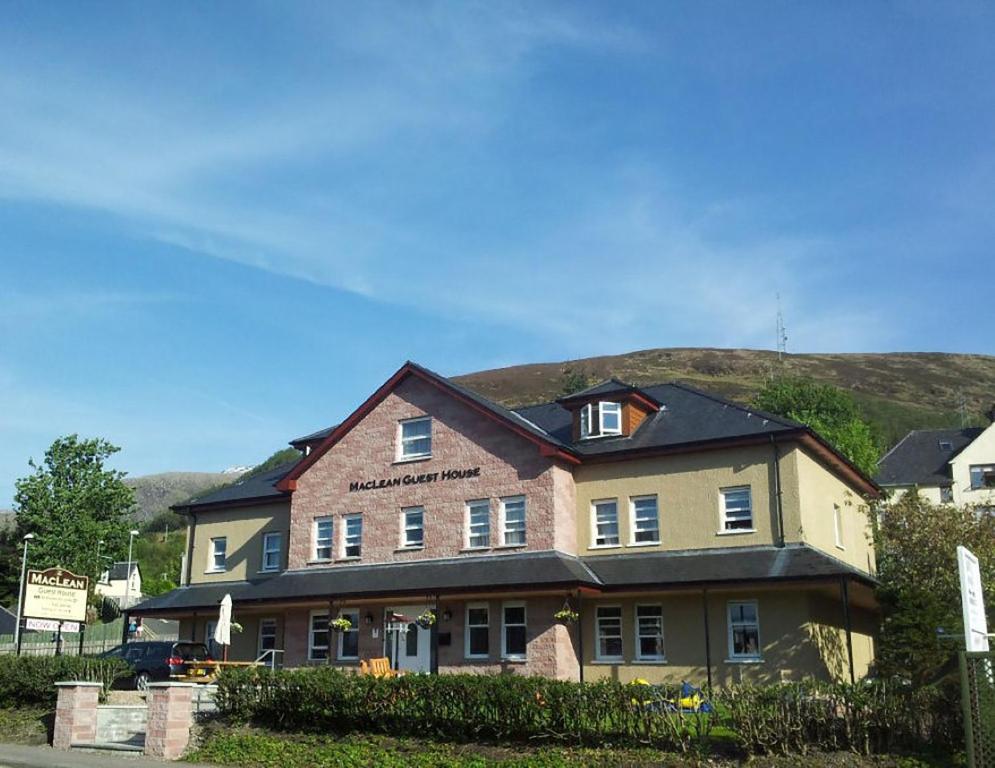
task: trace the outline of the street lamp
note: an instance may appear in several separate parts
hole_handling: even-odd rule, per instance
[[[28,533],[23,538],[24,547],[23,548],[22,565],[19,586],[19,590],[17,614],[17,622],[15,626],[15,632],[14,641],[18,654],[20,647],[19,643],[20,638],[25,578],[28,544],[34,537],[34,533]]]
[[[139,530],[131,530],[129,533],[129,539],[128,558],[126,580],[126,589],[124,599],[124,605],[125,611],[130,605],[130,586],[131,578],[132,552],[133,540],[135,536],[139,535]],[[127,616],[125,616],[125,621],[127,624]]]
[[[101,549],[105,541],[101,538],[97,543],[97,558],[96,556],[97,566],[96,578],[98,582],[100,579],[102,563],[101,560]]]

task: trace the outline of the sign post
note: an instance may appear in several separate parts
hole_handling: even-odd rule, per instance
[[[957,546],[957,554],[965,637],[965,647],[968,652],[989,652],[988,632],[979,562],[977,557],[963,546]]]
[[[62,655],[63,632],[81,631],[86,619],[87,600],[89,591],[89,577],[80,576],[61,568],[50,568],[42,571],[28,570],[24,589],[23,610],[26,630],[46,630],[55,632],[56,655]]]

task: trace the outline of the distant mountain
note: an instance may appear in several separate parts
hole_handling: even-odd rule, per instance
[[[193,496],[201,494],[208,490],[235,482],[242,475],[242,471],[227,470],[219,473],[197,472],[171,472],[126,478],[125,482],[134,489],[137,507],[134,516],[136,522],[145,522],[168,510],[171,505],[186,501]]]
[[[457,376],[456,381],[487,397],[510,407],[551,400],[584,382],[593,383],[613,376],[636,385],[679,380],[746,404],[773,373],[779,370],[831,384],[852,392],[883,447],[892,445],[911,429],[961,426],[962,418],[968,426],[988,423],[983,415],[995,402],[995,356],[933,353],[831,354],[788,354],[780,363],[776,352],[760,350],[696,348],[660,348],[610,356],[508,367]]]

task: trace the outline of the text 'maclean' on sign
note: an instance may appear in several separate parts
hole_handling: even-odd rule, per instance
[[[349,485],[349,491],[353,492],[378,489],[412,485],[442,481],[480,477],[480,466],[472,468],[458,469],[448,469],[441,472],[434,472],[415,475],[409,474],[403,476],[390,478],[372,479],[364,481],[352,481]]]
[[[25,588],[23,615],[30,618],[85,622],[89,581],[88,577],[76,575],[67,570],[59,568],[51,568],[42,571],[28,570]]]

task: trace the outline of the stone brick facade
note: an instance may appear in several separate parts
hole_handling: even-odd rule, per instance
[[[190,730],[192,726],[192,701],[195,684],[187,683],[158,683],[149,685],[148,694],[148,715],[145,745],[145,754],[170,760],[178,759],[186,749],[189,742]]]
[[[467,500],[490,499],[491,552],[556,549],[576,553],[573,486],[569,471],[558,467],[532,443],[419,379],[411,378],[404,381],[299,478],[291,503],[289,568],[304,568],[314,561],[313,529],[315,517],[334,518],[335,557],[341,557],[342,514],[363,515],[363,548],[361,562],[375,563],[458,556],[466,553],[465,522]],[[432,458],[419,461],[396,461],[400,420],[426,415],[432,416]],[[525,495],[527,542],[524,547],[501,547],[500,498]],[[401,509],[424,506],[424,547],[413,550],[401,548]],[[350,482],[423,476],[423,482],[349,492]],[[480,467],[479,475],[455,480],[443,479],[443,472]]]
[[[67,751],[72,745],[86,745],[93,744],[96,738],[98,698],[102,687],[100,683],[74,681],[70,682],[57,682],[56,686],[58,690],[56,712],[53,736],[53,748]]]

